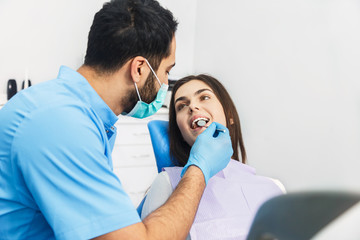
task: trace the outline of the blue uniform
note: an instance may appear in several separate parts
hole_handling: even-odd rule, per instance
[[[89,239],[141,221],[130,199],[124,190],[121,183],[113,171],[111,155],[116,135],[116,129],[114,125],[118,118],[90,85],[85,78],[75,71],[62,65],[57,79],[38,84],[16,94],[0,111],[0,239]]]

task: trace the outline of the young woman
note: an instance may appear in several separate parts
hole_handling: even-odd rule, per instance
[[[200,203],[195,219],[187,239],[245,239],[253,218],[260,205],[270,198],[285,192],[283,185],[279,181],[269,178],[255,175],[255,169],[245,164],[246,160],[246,153],[242,137],[239,117],[233,101],[224,87],[219,81],[209,75],[187,76],[177,81],[174,87],[170,103],[169,124],[170,151],[179,167],[169,167],[157,176],[148,193],[142,212],[142,219],[163,204],[175,189],[179,181],[182,168],[187,162],[191,148],[197,137],[213,122],[217,122],[227,127],[226,131],[229,131],[232,140],[233,156],[227,167],[209,180]]]

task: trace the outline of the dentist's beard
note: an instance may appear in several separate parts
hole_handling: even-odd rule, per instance
[[[147,103],[151,103],[156,97],[157,93],[156,85],[154,84],[158,84],[152,74],[149,74],[148,78],[146,80],[145,85],[141,88],[139,88],[139,93],[141,98],[143,102]],[[134,107],[139,99],[134,85],[134,89],[128,95],[123,98],[122,103],[124,107],[124,112],[129,113]]]

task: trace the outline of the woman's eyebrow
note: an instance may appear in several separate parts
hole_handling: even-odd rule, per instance
[[[188,99],[187,97],[183,96],[181,97],[180,97],[175,100],[175,104],[179,101],[184,101]]]
[[[213,91],[211,89],[205,88],[204,89],[200,89],[195,92],[194,95],[195,96],[200,94],[205,91],[209,91],[213,93]],[[180,97],[175,100],[175,104],[179,101],[184,101],[188,100],[188,98],[184,96],[182,96]]]
[[[194,93],[194,95],[198,95],[205,91],[209,91],[213,93],[214,92],[210,89],[206,88],[202,89],[200,89]]]

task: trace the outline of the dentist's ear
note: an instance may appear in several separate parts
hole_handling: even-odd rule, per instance
[[[147,66],[145,58],[141,56],[137,56],[132,59],[130,65],[130,73],[132,78],[135,83],[145,82],[150,72],[149,68]]]

